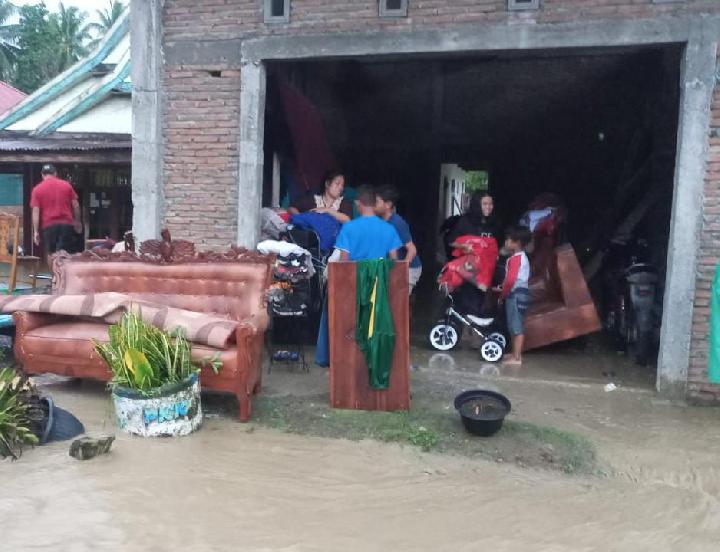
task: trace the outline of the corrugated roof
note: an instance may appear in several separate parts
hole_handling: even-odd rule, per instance
[[[130,136],[120,136],[104,139],[66,138],[45,138],[23,137],[10,137],[0,132],[0,151],[10,152],[33,151],[80,151],[103,150],[131,149],[131,140]]]
[[[19,90],[4,82],[0,81],[0,114],[4,113],[22,101],[27,95]]]

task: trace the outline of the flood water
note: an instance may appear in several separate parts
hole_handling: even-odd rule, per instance
[[[513,416],[577,431],[592,438],[609,469],[608,476],[576,477],[457,456],[426,454],[412,448],[365,441],[360,443],[297,436],[237,422],[226,416],[208,417],[201,431],[187,438],[143,439],[120,434],[113,427],[109,400],[101,386],[52,386],[56,402],[85,420],[89,430],[113,431],[118,435],[111,454],[83,463],[67,456],[68,443],[58,443],[28,451],[18,462],[0,462],[0,550],[96,551],[101,550],[267,551],[290,552],[321,551],[546,551],[717,551],[720,545],[720,474],[716,468],[720,451],[720,414],[712,409],[688,409],[659,402],[648,392],[603,392],[601,387],[569,387],[496,382],[513,400]],[[314,389],[325,375],[288,375],[287,379]]]

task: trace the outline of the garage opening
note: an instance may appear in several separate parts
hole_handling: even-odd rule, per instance
[[[269,63],[267,69],[264,206],[290,206],[300,195],[316,191],[325,170],[341,167],[349,189],[362,184],[392,183],[402,194],[397,209],[410,225],[423,265],[423,276],[416,292],[413,325],[414,345],[424,346],[429,328],[442,306],[435,279],[445,259],[439,229],[447,218],[465,211],[472,192],[486,189],[495,199],[495,212],[503,227],[517,223],[539,196],[549,194],[562,204],[564,215],[558,239],[570,244],[586,279],[605,330],[599,334],[542,348],[534,356],[548,359],[547,370],[586,371],[582,363],[563,364],[562,358],[603,358],[597,370],[612,378],[613,366],[626,366],[625,378],[654,383],[672,203],[678,115],[681,47],[659,47],[483,53],[434,56],[410,56]],[[652,291],[652,334],[645,367],[633,367],[634,320],[620,320],[623,296],[628,297],[628,283],[623,272],[634,263],[647,263],[658,275]],[[628,363],[618,362],[617,352],[627,348]]]

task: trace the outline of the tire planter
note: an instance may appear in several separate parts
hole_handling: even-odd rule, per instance
[[[197,372],[182,381],[157,388],[146,394],[121,386],[116,386],[111,390],[118,424],[121,430],[144,437],[188,435],[198,429],[202,422],[202,416],[199,378]]]

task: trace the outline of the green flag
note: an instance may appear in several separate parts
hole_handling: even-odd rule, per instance
[[[357,261],[357,295],[356,340],[368,364],[370,386],[375,389],[388,389],[395,343],[395,329],[388,296],[389,272],[394,264],[392,260],[377,259]]]

